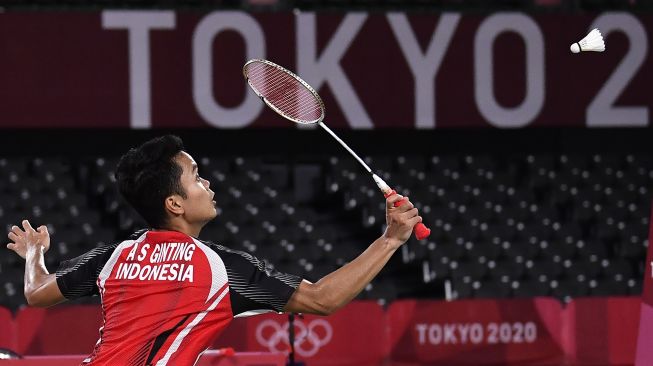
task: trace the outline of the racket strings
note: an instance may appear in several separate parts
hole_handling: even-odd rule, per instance
[[[247,72],[248,78],[250,82],[268,102],[283,114],[299,123],[311,123],[316,122],[323,116],[323,109],[318,99],[305,85],[283,70],[270,65],[259,63],[254,63],[249,65]]]
[[[273,67],[268,67],[264,68],[258,68],[262,71],[252,76],[265,80],[264,86],[265,92],[263,95],[277,108],[287,114],[296,118],[303,116],[315,116],[316,112],[318,119],[321,114],[321,110],[315,101],[315,97],[290,75],[280,70]]]
[[[286,110],[291,109],[297,112],[298,115],[302,115],[313,116],[320,118],[321,110],[318,106],[316,109],[316,104],[314,99],[311,95],[311,98],[306,98],[305,94],[299,93],[299,95],[295,95],[298,93],[293,93],[293,95],[288,97],[281,101],[277,107],[281,110]]]

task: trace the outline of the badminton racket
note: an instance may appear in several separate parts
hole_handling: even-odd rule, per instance
[[[290,121],[301,124],[317,124],[328,133],[337,141],[371,174],[373,179],[386,198],[397,193],[377,175],[371,169],[357,154],[324,123],[325,109],[324,103],[316,91],[307,83],[298,76],[285,68],[267,60],[253,59],[244,64],[243,73],[249,85],[260,98],[273,110]],[[414,228],[415,237],[419,240],[427,238],[430,234],[430,230],[422,223],[418,223]],[[396,208],[406,201],[402,200],[395,203]]]

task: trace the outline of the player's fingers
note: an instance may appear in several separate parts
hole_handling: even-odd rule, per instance
[[[33,232],[35,231],[31,225],[28,220],[23,220],[22,223],[22,225],[26,232]]]
[[[48,226],[42,225],[38,227],[37,231],[40,233],[44,234],[49,235],[47,227]]]
[[[12,243],[8,243],[10,244],[7,244],[7,248],[13,251],[16,251],[17,249],[17,248],[16,244]]]
[[[14,225],[11,228],[11,232],[12,232],[18,236],[19,236],[24,232],[18,226]]]
[[[407,221],[407,224],[414,227],[416,225],[421,222],[422,222],[422,217],[420,216],[415,216]]]
[[[404,220],[412,217],[416,215],[413,215],[407,214],[416,208],[413,205],[410,201],[405,201],[407,202],[400,206],[395,209],[395,213],[401,216]]]
[[[402,217],[404,220],[408,220],[413,218],[418,215],[418,210],[417,208],[413,208],[403,213],[402,212]]]
[[[410,201],[408,197],[404,197],[404,200],[400,201],[400,205],[397,206],[399,212],[406,212],[414,208],[414,206],[412,202]]]
[[[397,202],[403,199],[405,197],[404,196],[397,194],[392,194],[386,198],[386,207],[389,209],[394,207],[395,202]]]
[[[15,242],[19,239],[17,235],[13,232],[9,232],[8,234],[8,238],[14,242]]]

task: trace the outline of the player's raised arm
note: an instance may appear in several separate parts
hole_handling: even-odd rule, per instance
[[[57,304],[65,300],[65,299],[58,287],[56,280],[55,275],[48,272],[44,262],[44,254],[49,249],[50,239],[47,227],[41,225],[36,231],[31,225],[28,220],[22,220],[22,229],[14,224],[8,234],[8,236],[11,241],[7,246],[8,249],[12,250],[25,259],[24,292],[28,304],[32,306],[45,307]]]
[[[323,315],[331,314],[353,300],[380,271],[399,247],[407,241],[411,234],[414,226],[422,220],[413,204],[406,198],[403,204],[395,208],[395,203],[405,198],[396,194],[386,198],[386,212],[387,228],[384,234],[376,240],[360,255],[351,262],[324,277],[314,284],[304,280],[294,293],[284,308],[285,312],[309,313]]]

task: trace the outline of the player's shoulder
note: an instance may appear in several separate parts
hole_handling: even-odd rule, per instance
[[[214,251],[224,259],[227,258],[231,258],[244,259],[253,262],[259,262],[254,256],[247,252],[230,248],[220,244],[211,241],[196,239],[200,242],[208,247]]]
[[[94,248],[87,252],[85,256],[90,259],[95,257],[99,258],[102,257],[106,259],[112,255],[123,243],[135,240],[127,239],[129,240],[117,240],[112,242],[108,244],[100,245]]]
[[[128,236],[127,240],[137,240],[140,238],[150,230],[146,228],[142,228],[144,229],[139,229],[134,232]]]
[[[219,244],[212,241],[201,239],[194,239],[198,242],[204,245],[217,252],[231,252],[232,250],[224,246]]]
[[[99,246],[90,251],[89,254],[97,256],[100,255],[111,256],[114,252],[120,248],[125,245],[130,245],[131,243],[140,241],[144,239],[149,231],[149,229],[140,229],[130,234],[126,239],[120,240],[116,240],[109,244]]]

